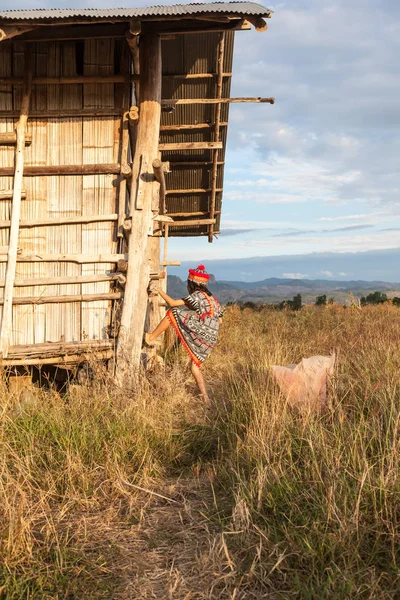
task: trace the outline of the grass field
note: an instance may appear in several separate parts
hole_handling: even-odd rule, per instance
[[[166,373],[154,373],[143,383],[139,395],[128,389],[118,392],[107,378],[97,380],[89,387],[73,388],[66,397],[50,391],[21,406],[18,398],[1,389],[0,460],[0,598],[9,600],[30,599],[82,600],[87,599],[285,599],[386,600],[400,598],[400,310],[387,306],[354,310],[333,306],[320,309],[309,307],[297,313],[227,310],[219,345],[204,369],[213,394],[213,407],[203,407],[190,380],[183,351],[168,356]],[[269,377],[269,365],[297,362],[304,356],[329,353],[334,349],[339,356],[329,406],[325,414],[301,415],[288,408]]]

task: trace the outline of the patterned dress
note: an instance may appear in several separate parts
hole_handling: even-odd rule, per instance
[[[170,309],[167,313],[168,319],[175,330],[185,349],[194,364],[200,366],[211,352],[217,341],[219,326],[219,319],[223,314],[222,309],[217,299],[201,291],[196,291],[183,299],[185,305]]]

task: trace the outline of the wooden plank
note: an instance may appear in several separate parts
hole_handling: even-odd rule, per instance
[[[13,305],[46,304],[69,303],[82,302],[94,302],[106,300],[115,300],[121,298],[121,292],[109,292],[111,293],[65,295],[47,296],[41,296],[37,297],[33,296],[25,297],[17,297],[13,298],[12,303]],[[0,305],[4,303],[4,299],[0,299]]]
[[[186,73],[184,74],[163,74],[163,79],[176,80],[186,80],[207,79],[212,79],[218,77],[218,73]],[[232,72],[226,72],[222,74],[224,78],[228,78],[232,77]]]
[[[163,132],[173,133],[188,130],[195,130],[210,129],[215,127],[215,123],[201,123],[199,124],[190,124],[168,125],[163,125],[160,127],[160,131]],[[222,122],[219,126],[228,126],[228,122]]]
[[[58,110],[54,109],[37,109],[30,112],[29,119],[45,119],[49,118],[54,119],[63,119],[91,117],[105,118],[108,117],[119,116],[123,113],[123,109],[107,108],[94,108],[86,109],[77,108],[75,109],[62,109]],[[20,112],[13,110],[0,110],[0,118],[18,118]]]
[[[127,259],[128,255],[126,254],[82,254],[42,253],[40,254],[22,255],[17,255],[17,262],[73,262],[81,264],[92,263],[116,263],[121,259]],[[7,262],[7,258],[0,255],[0,262]]]
[[[202,168],[206,166],[214,164],[213,163],[213,161],[181,161],[175,162],[171,161],[170,166],[174,168],[176,167],[187,168]],[[218,161],[218,166],[222,166],[226,163],[223,161]]]
[[[133,75],[126,77],[123,75],[107,75],[103,76],[72,76],[68,77],[64,76],[54,77],[34,77],[32,81],[32,85],[59,85],[82,84],[104,84],[119,83],[132,82],[139,79],[139,75]],[[0,85],[7,85],[22,86],[24,83],[24,78],[0,77]]]
[[[206,218],[208,219],[199,219],[178,221],[174,221],[174,222],[170,224],[170,227],[189,227],[205,225],[211,225],[216,223],[216,219]]]
[[[2,357],[6,358],[11,341],[12,327],[12,315],[13,295],[16,272],[18,245],[19,226],[21,207],[21,197],[24,166],[25,137],[31,96],[32,84],[33,60],[32,48],[25,46],[24,51],[25,62],[24,69],[24,85],[21,106],[21,113],[16,130],[17,139],[15,157],[15,172],[14,176],[10,231],[9,236],[9,247],[7,261],[0,335],[0,350]]]
[[[76,175],[119,174],[121,167],[119,163],[106,163],[108,164],[63,165],[26,166],[24,173],[24,177],[41,176]],[[12,175],[12,169],[5,167],[0,167],[0,176],[8,176]]]
[[[101,360],[106,360],[112,358],[114,355],[114,351],[110,349],[98,349],[91,352],[72,355],[66,355],[42,358],[6,359],[0,359],[0,366],[16,366],[41,365],[45,364],[56,365],[60,365],[69,364],[67,365],[77,364],[84,362],[92,361],[96,359]]]
[[[238,97],[236,98],[223,98],[219,99],[215,98],[180,99],[163,99],[161,102],[164,107],[165,105],[172,106],[181,105],[202,104],[216,104],[223,103],[221,104],[242,103],[268,103],[273,104],[275,103],[275,99],[271,97],[270,98],[252,97]]]
[[[52,277],[43,277],[27,278],[23,279],[19,278],[15,280],[14,287],[27,287],[49,285],[72,285],[90,283],[110,281],[110,283],[115,281],[121,284],[124,284],[126,280],[125,276],[121,273],[116,272],[116,273],[107,274],[81,275],[75,275]],[[0,280],[0,288],[4,286],[4,280]]]
[[[70,353],[86,352],[101,349],[109,349],[113,347],[114,341],[107,339],[102,340],[88,340],[76,342],[51,342],[31,344],[17,345],[10,346],[9,351],[9,358],[17,358],[23,356],[27,356],[31,357],[36,355],[41,356],[51,353],[65,354]]]
[[[0,145],[16,145],[17,141],[17,136],[16,132],[6,132],[4,133],[0,133]],[[32,142],[32,134],[25,133],[25,145],[30,145]]]
[[[0,200],[9,200],[13,198],[13,190],[0,190]],[[21,199],[25,199],[26,197],[26,192],[25,190],[21,190]],[[13,175],[13,169],[8,169],[11,171],[10,175]],[[0,169],[0,176],[1,174],[1,167]]]
[[[36,227],[65,225],[101,222],[108,222],[116,221],[119,216],[115,213],[107,215],[102,215],[86,216],[86,215],[71,217],[64,217],[45,219],[20,220],[20,228],[29,228]],[[11,222],[7,220],[8,221],[0,221],[0,228],[5,228],[9,227]]]
[[[223,148],[222,142],[182,142],[178,143],[163,143],[159,144],[159,150],[164,151],[191,150],[197,150],[208,149]]]
[[[197,189],[183,189],[171,190],[167,190],[167,195],[183,195],[196,194],[209,193],[213,190],[210,188],[207,189],[201,188]],[[216,188],[217,193],[218,192],[222,192],[224,188]]]
[[[167,216],[171,218],[184,217],[191,217],[202,216],[206,217],[210,213],[203,211],[200,211],[196,212],[183,212],[169,213],[164,216]],[[221,211],[215,211],[215,214],[220,214]]]

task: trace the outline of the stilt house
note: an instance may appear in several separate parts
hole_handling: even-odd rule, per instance
[[[219,230],[229,103],[236,102],[273,102],[272,98],[230,98],[234,32],[254,28],[264,32],[271,11],[257,4],[245,2],[210,3],[128,9],[86,10],[24,10],[0,12],[0,300],[0,365],[5,366],[53,364],[71,368],[93,355],[138,368],[144,327],[161,316],[160,300],[147,292],[151,281],[166,282],[168,236],[206,236],[210,242]],[[159,252],[164,237],[163,258]]]

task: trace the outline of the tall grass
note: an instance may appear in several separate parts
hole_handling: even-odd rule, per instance
[[[205,369],[212,392],[213,408],[204,408],[189,377],[183,351],[167,356],[166,371],[154,373],[143,381],[139,395],[114,389],[110,381],[101,379],[86,387],[72,388],[65,397],[51,391],[39,392],[36,401],[24,404],[2,386],[0,432],[0,597],[8,599],[156,598],[217,599],[267,598],[274,599],[394,599],[400,597],[399,525],[400,521],[400,310],[390,306],[372,307],[357,311],[334,306],[323,309],[306,308],[297,313],[227,310],[220,341]],[[329,409],[323,414],[303,414],[290,410],[269,376],[269,365],[297,362],[303,357],[337,351],[338,364],[330,395]],[[169,499],[152,495],[151,490]]]

